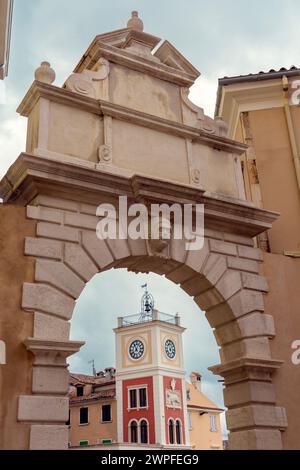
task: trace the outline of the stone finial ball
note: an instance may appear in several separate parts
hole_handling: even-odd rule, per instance
[[[142,21],[138,16],[138,12],[133,10],[132,15],[127,24],[127,27],[131,29],[134,29],[139,31],[143,31],[144,29],[144,25]]]
[[[39,81],[44,83],[51,84],[53,83],[56,77],[55,71],[52,69],[49,62],[45,61],[41,63],[40,67],[36,69],[35,74],[35,79]]]

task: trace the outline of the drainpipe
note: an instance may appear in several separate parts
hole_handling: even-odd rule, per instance
[[[282,76],[282,81],[284,100],[284,106],[286,118],[288,129],[289,136],[293,159],[295,168],[297,181],[299,191],[300,193],[300,160],[297,142],[295,134],[293,122],[291,112],[289,101],[289,84],[288,79],[286,75]]]
[[[287,76],[284,75],[282,78],[282,82],[284,98],[284,106],[289,136],[292,153],[295,169],[298,187],[300,193],[300,161],[298,147],[296,138],[294,128],[291,112],[289,101],[289,84]],[[300,258],[300,251],[284,251],[284,255],[288,257],[295,258]]]

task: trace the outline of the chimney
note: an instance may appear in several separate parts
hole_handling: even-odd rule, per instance
[[[192,384],[194,388],[200,392],[202,391],[201,388],[201,381],[202,377],[200,373],[196,372],[192,372],[190,376],[190,379]]]

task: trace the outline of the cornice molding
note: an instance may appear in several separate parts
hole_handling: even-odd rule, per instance
[[[75,68],[73,72],[81,72],[84,68],[91,69],[101,57],[106,59],[113,63],[124,66],[128,68],[139,72],[146,73],[159,79],[173,83],[181,86],[188,87],[192,86],[199,75],[199,73],[190,63],[188,69],[185,64],[186,70],[173,67],[164,64],[155,59],[159,58],[154,54],[153,59],[140,56],[119,48],[103,42],[103,37],[99,36],[93,42],[81,60]],[[181,55],[177,50],[177,55]],[[141,42],[142,38],[138,40]]]
[[[69,366],[65,363],[66,358],[78,352],[85,343],[77,341],[53,341],[42,339],[28,338],[24,343],[28,351],[32,352],[35,357],[34,362],[34,366],[48,366],[54,365],[57,367],[67,368]]]
[[[146,204],[156,203],[179,204],[188,203],[192,204],[203,203],[205,207],[205,220],[206,228],[228,232],[253,237],[271,228],[273,222],[278,218],[279,214],[258,208],[252,204],[236,199],[214,194],[206,193],[201,189],[188,185],[179,184],[164,180],[146,177],[142,175],[135,175],[131,177],[113,174],[108,171],[97,168],[91,162],[91,167],[77,165],[73,163],[23,153],[11,167],[4,178],[0,183],[0,195],[6,203],[16,203],[27,206],[39,193],[98,205],[105,198],[114,199],[119,196],[126,194],[130,202],[142,201]]]
[[[225,121],[228,124],[229,128],[228,136],[233,139],[235,135],[238,123],[239,116],[241,112],[253,111],[284,106],[282,86],[281,81],[277,79],[263,81],[239,83],[224,86],[220,89],[221,97],[218,113]]]
[[[265,372],[263,373],[271,374],[281,367],[284,362],[285,361],[273,359],[255,358],[245,357],[240,359],[231,361],[220,365],[209,367],[209,370],[216,375],[220,375],[226,378],[226,383],[235,383],[235,376],[237,376],[237,381],[240,381],[240,375],[243,371],[251,373],[252,372]]]
[[[35,80],[17,110],[23,116],[28,117],[31,111],[40,99],[42,98],[69,106],[76,107],[100,116],[104,115],[113,117],[117,119],[148,128],[154,129],[160,132],[174,135],[207,145],[216,149],[230,153],[241,154],[247,149],[246,145],[227,138],[208,133],[198,128],[185,125],[181,123],[145,113],[103,100],[98,100],[78,94],[62,88],[36,81]]]

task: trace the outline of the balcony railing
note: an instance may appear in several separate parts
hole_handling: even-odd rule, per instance
[[[174,316],[156,310],[152,310],[152,314],[146,315],[140,314],[132,315],[124,317],[118,317],[118,327],[127,327],[138,324],[143,323],[147,323],[155,321],[158,321],[173,325],[180,326],[180,318],[178,314]]]

